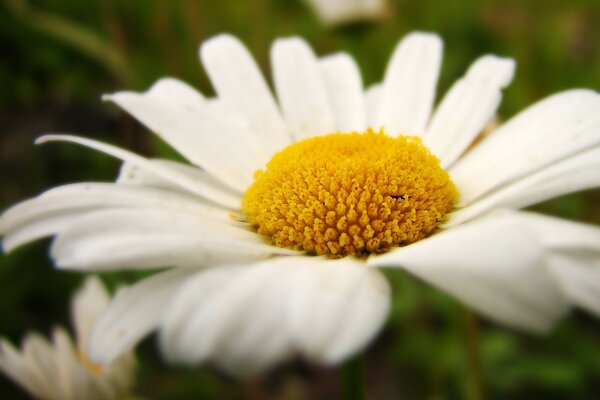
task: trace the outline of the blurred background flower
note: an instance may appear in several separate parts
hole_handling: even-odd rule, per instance
[[[87,352],[92,327],[100,315],[107,307],[111,298],[97,277],[89,276],[71,300],[71,316],[75,334],[72,339],[62,326],[53,328],[51,343],[37,332],[27,332],[20,351],[4,340],[0,341],[0,368],[4,373],[37,399],[64,400],[115,400],[127,397],[134,382],[135,361],[132,353],[124,354],[112,363],[102,366],[92,363]]]
[[[230,32],[242,38],[264,70],[268,72],[269,46],[275,37],[299,35],[307,39],[320,55],[343,49],[358,58],[366,86],[380,78],[392,49],[402,35],[416,29],[436,32],[445,38],[446,50],[438,93],[444,93],[475,57],[487,52],[513,57],[518,61],[514,83],[506,89],[499,115],[503,120],[548,94],[575,87],[600,89],[600,4],[596,0],[555,1],[507,0],[445,2],[390,0],[383,19],[326,30],[303,0],[177,0],[173,1],[147,0],[81,2],[76,0],[37,1],[5,0],[0,3],[0,45],[2,49],[0,81],[0,210],[50,186],[89,179],[110,180],[118,173],[118,161],[71,146],[32,147],[32,139],[46,132],[76,133],[114,143],[139,153],[177,157],[131,118],[99,100],[101,94],[124,89],[142,91],[162,76],[171,75],[186,81],[208,94],[214,93],[196,58],[198,43],[220,32]],[[366,381],[371,398],[437,399],[478,397],[466,389],[468,356],[464,333],[473,322],[452,299],[397,271],[388,273],[395,293],[391,316],[382,335],[366,356]],[[595,399],[600,382],[600,322],[577,312],[546,337],[529,336],[481,322],[482,370],[489,398]],[[140,348],[140,393],[148,398],[269,399],[339,398],[336,372],[293,362],[256,382],[236,386],[210,369],[182,370],[165,367],[156,354],[152,337]],[[2,291],[0,333],[15,342],[30,328],[47,333],[56,322],[67,324],[69,294],[83,277],[53,270],[47,256],[48,242],[37,242],[0,259],[0,287]],[[600,225],[600,190],[566,196],[535,207],[538,211]],[[26,394],[2,376],[0,391],[5,399],[27,398]],[[104,274],[103,278],[114,288],[116,283],[141,278],[135,273]]]

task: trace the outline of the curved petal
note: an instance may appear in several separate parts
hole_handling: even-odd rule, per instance
[[[101,364],[108,364],[129,351],[145,336],[155,329],[163,317],[168,303],[181,286],[196,271],[185,269],[175,269],[157,274],[127,288],[120,290],[113,299],[106,310],[97,321],[92,332],[89,344],[89,353],[92,360]]]
[[[277,39],[272,46],[271,55],[274,82],[277,95],[284,117],[295,141],[311,137],[335,132],[335,121],[333,111],[329,100],[326,86],[316,57],[311,48],[301,38]]]
[[[541,332],[547,331],[568,309],[568,304],[553,276],[547,270],[545,264],[546,250],[533,231],[515,214],[502,214],[475,221],[437,234],[427,239],[390,252],[384,255],[370,258],[368,264],[375,266],[401,268],[450,294],[491,319],[518,328]]]
[[[395,136],[400,134],[422,136],[425,132],[427,123],[430,117],[435,97],[436,86],[441,65],[443,44],[439,36],[427,33],[415,32],[406,36],[398,45],[388,65],[382,87],[378,110],[373,126],[376,130],[383,127],[388,134]]]
[[[149,171],[164,179],[168,180],[173,183],[192,193],[200,196],[221,206],[236,209],[240,207],[239,197],[226,194],[220,191],[216,191],[211,185],[196,181],[188,175],[168,167],[154,163],[143,157],[117,147],[93,140],[75,136],[67,135],[46,135],[36,139],[36,144],[41,144],[54,141],[62,141],[74,143],[99,151]]]
[[[481,196],[511,182],[528,176],[543,168],[554,164],[600,144],[600,97],[597,93],[587,90],[573,90],[554,95],[537,103],[519,114],[501,127],[457,162],[449,171],[452,178],[461,193],[460,207],[468,205]]]
[[[445,96],[435,112],[423,139],[433,153],[440,158],[442,166],[447,169],[466,149],[494,116],[502,98],[501,90],[509,84],[513,77],[515,68],[515,60],[486,55],[474,62],[464,77],[455,83]]]
[[[259,140],[260,149],[264,150],[262,160],[266,164],[273,154],[281,150],[291,143],[291,138],[271,92],[259,69],[249,52],[239,40],[229,35],[220,35],[205,42],[200,49],[200,54],[202,61],[221,102],[229,114],[239,116],[250,127],[255,138]]]
[[[345,53],[340,53],[321,58],[319,62],[321,70],[334,116],[336,128],[337,132],[363,132],[366,128],[366,108],[362,85],[362,79],[357,65],[353,58],[349,55]]]

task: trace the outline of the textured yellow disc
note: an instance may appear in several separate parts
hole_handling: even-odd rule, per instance
[[[302,249],[313,254],[341,257],[349,255],[365,256],[371,253],[384,252],[392,246],[402,246],[423,239],[435,229],[458,198],[458,192],[445,170],[440,167],[438,159],[429,152],[418,137],[402,136],[395,138],[370,130],[365,133],[335,134],[308,139],[291,145],[275,155],[264,170],[256,171],[253,184],[245,192],[241,210],[258,233],[270,236],[276,246]]]

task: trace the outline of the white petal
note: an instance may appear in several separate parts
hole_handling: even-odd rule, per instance
[[[295,141],[311,137],[335,132],[335,123],[333,111],[330,104],[325,83],[320,71],[318,61],[311,48],[301,38],[277,39],[272,46],[271,56],[274,82],[277,95],[284,116]]]
[[[567,252],[560,252],[551,256],[548,262],[550,270],[554,273],[565,294],[569,299],[574,304],[585,309],[596,316],[600,318],[600,250],[593,253]]]
[[[388,66],[383,83],[379,105],[379,110],[373,124],[375,129],[384,128],[389,135],[396,136],[400,134],[422,136],[424,132],[432,110],[442,57],[442,42],[438,35],[416,32],[408,35],[401,41],[394,52]]]
[[[390,288],[388,282],[378,271],[370,269],[361,261],[346,258],[338,260],[323,260],[305,268],[295,284],[298,288],[293,295],[290,314],[292,333],[301,351],[310,359],[330,364],[337,363],[363,349],[380,329],[386,319],[390,304]]]
[[[185,192],[181,187],[147,170],[128,163],[123,163],[119,172],[116,182],[120,184],[153,187],[162,189],[166,189],[170,191]],[[149,162],[161,165],[187,175],[192,179],[211,186],[213,190],[225,192],[227,196],[235,195],[241,197],[241,193],[230,188],[203,170],[194,166],[170,160],[162,159],[150,159]]]
[[[334,55],[322,58],[320,61],[321,70],[335,119],[336,130],[340,132],[363,132],[366,128],[366,108],[362,85],[362,81],[359,69],[352,57],[345,53],[339,53]]]
[[[225,225],[208,220],[195,219],[193,214],[179,213],[172,210],[110,209],[92,212],[82,217],[61,232],[52,245],[51,254],[59,268],[92,269],[113,269],[176,266],[197,267],[234,260],[268,257],[272,254],[286,254],[292,251],[268,245],[262,237],[245,229]]]
[[[239,208],[239,197],[226,195],[220,191],[216,191],[212,186],[202,182],[196,181],[188,175],[168,167],[164,165],[160,165],[140,156],[114,146],[102,143],[94,140],[68,135],[46,135],[37,139],[36,143],[39,144],[54,141],[64,141],[79,144],[107,154],[153,173],[162,178],[170,181],[188,191],[214,202],[219,205],[235,209]]]
[[[172,83],[162,80],[145,93],[121,92],[104,96],[104,99],[113,101],[143,123],[194,164],[200,166],[232,188],[242,191],[252,182],[252,173],[261,166],[263,160],[255,154],[258,148],[249,130],[229,116],[217,113],[198,95],[198,101],[190,105],[186,104],[186,97],[173,92]]]
[[[65,185],[46,191],[37,197],[20,203],[8,209],[0,218],[0,234],[4,235],[3,246],[7,252],[25,243],[47,236],[59,233],[75,222],[82,216],[90,212],[102,209],[118,207],[168,209],[188,212],[203,219],[219,220],[228,224],[233,222],[230,217],[230,212],[208,204],[188,193],[168,191],[149,187],[141,187],[129,185],[118,185],[110,183],[97,183],[89,182]]]
[[[253,135],[259,140],[260,146],[264,151],[264,162],[268,161],[272,155],[281,150],[291,143],[291,139],[272,95],[259,69],[249,52],[239,40],[229,35],[220,35],[203,43],[200,53],[204,65],[214,87],[227,112],[240,117],[251,127]]]
[[[469,69],[464,77],[455,83],[446,95],[437,109],[428,127],[424,140],[432,152],[440,158],[442,167],[446,168],[450,165],[459,157],[494,116],[502,98],[501,90],[509,84],[513,77],[515,68],[515,60],[487,55],[478,59]]]
[[[384,15],[386,8],[386,0],[380,0],[305,0],[312,7],[323,22],[329,25],[334,25],[347,23],[355,21],[360,21],[372,19],[376,19]]]
[[[29,361],[22,355],[7,341],[1,339],[0,344],[0,369],[7,375],[35,397],[39,398],[43,398],[53,392],[52,387],[49,388],[43,378],[41,370],[35,364],[31,365]]]
[[[558,318],[567,310],[568,304],[556,282],[545,268],[545,249],[525,223],[513,214],[487,218],[444,231],[427,239],[370,259],[369,265],[402,268],[431,284],[445,291],[491,319],[518,328],[541,332],[547,331]]]
[[[264,261],[251,266],[225,267],[200,273],[180,291],[166,314],[161,340],[165,353],[171,360],[193,364],[213,360],[221,367],[236,375],[247,376],[260,371],[289,355],[293,351],[300,351],[313,360],[333,363],[363,348],[379,329],[385,318],[389,304],[389,286],[377,271],[368,269],[362,263],[350,260],[332,261],[314,257],[287,257]]]
[[[451,176],[461,193],[460,206],[467,205],[479,197],[494,189],[526,176],[599,144],[600,140],[600,97],[597,93],[587,90],[573,90],[552,96],[532,106],[515,117],[498,129],[494,133],[468,153],[450,169]]]
[[[81,351],[87,351],[87,346],[92,328],[101,313],[105,310],[109,303],[110,297],[107,291],[99,279],[94,276],[89,276],[85,281],[81,288],[77,291],[72,300],[71,305],[71,313],[77,339],[76,341],[78,346]]]
[[[565,194],[600,186],[600,176],[597,172],[600,168],[600,145],[542,169],[524,178],[503,187],[475,201],[471,204],[450,214],[448,220],[442,227],[446,228],[457,225],[476,217],[492,209],[500,207],[523,208]]]
[[[96,362],[103,364],[108,364],[133,348],[137,342],[156,328],[164,314],[166,308],[173,295],[180,287],[194,272],[193,270],[181,269],[175,269],[160,273],[122,290],[117,293],[106,310],[98,320],[92,332],[89,350],[90,357]]]
[[[368,127],[374,127],[377,116],[379,109],[380,99],[381,101],[382,84],[378,83],[370,86],[365,92],[365,100],[367,111],[367,117]]]

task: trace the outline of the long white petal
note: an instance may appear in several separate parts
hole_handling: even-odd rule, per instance
[[[104,96],[104,100],[111,100],[124,109],[157,134],[189,160],[207,171],[232,188],[243,191],[251,181],[253,172],[262,166],[263,159],[256,154],[259,147],[254,141],[250,130],[230,117],[216,113],[198,93],[197,101],[192,104],[172,88],[173,84],[170,80],[161,80],[145,93],[121,92]],[[177,87],[184,85],[180,82]]]
[[[516,180],[525,177],[583,151],[600,144],[600,97],[597,93],[587,90],[573,90],[554,95],[536,104],[519,114],[497,130],[479,145],[470,151],[450,169],[450,175],[462,194],[459,206],[467,205],[492,190]]]
[[[0,218],[0,234],[4,235],[3,244],[4,250],[8,252],[25,243],[47,236],[59,233],[89,212],[110,208],[126,208],[138,209],[143,208],[173,210],[187,212],[200,218],[221,221],[225,224],[231,224],[230,212],[206,203],[200,199],[188,193],[179,191],[175,192],[158,188],[88,182],[65,185],[47,191],[35,198],[19,203],[5,211]]]
[[[541,332],[548,330],[552,325],[567,309],[568,303],[554,279],[545,267],[545,250],[533,231],[512,214],[487,218],[442,232],[427,239],[370,259],[368,263],[375,266],[402,268],[431,284],[450,294],[491,319],[518,328]]]
[[[442,167],[446,168],[450,165],[459,157],[494,116],[501,100],[502,95],[501,90],[509,84],[513,77],[515,68],[515,60],[487,55],[478,59],[469,69],[464,77],[455,83],[448,92],[435,112],[429,125],[424,140],[432,152],[440,158]]]
[[[394,52],[388,66],[383,83],[379,105],[379,110],[373,124],[375,129],[384,128],[389,135],[396,136],[400,134],[422,136],[425,132],[427,123],[429,119],[435,97],[436,86],[441,65],[443,43],[437,35],[426,33],[416,32],[408,35],[401,41]]]
[[[220,35],[205,42],[202,46],[200,52],[202,61],[219,97],[227,111],[233,115],[239,115],[252,128],[252,133],[259,142],[264,154],[263,162],[268,161],[272,155],[281,150],[291,143],[291,138],[273,97],[259,69],[249,52],[239,40],[229,35]]]
[[[92,212],[81,217],[74,223],[59,233],[52,246],[51,253],[58,267],[84,269],[111,269],[176,266],[191,267],[200,267],[229,260],[265,258],[273,254],[286,254],[292,251],[269,245],[263,238],[254,233],[238,227],[225,225],[208,220],[194,219],[191,214],[164,210],[122,209],[117,208]]]
[[[123,163],[119,172],[116,183],[166,189],[170,191],[185,192],[181,187],[147,170],[128,163]],[[193,180],[202,182],[207,185],[212,186],[213,190],[225,192],[227,196],[235,195],[241,197],[241,192],[232,189],[205,171],[195,166],[165,159],[150,159],[149,161],[166,167],[187,175]]]
[[[292,334],[301,351],[310,359],[329,364],[335,364],[363,349],[366,345],[380,329],[387,316],[390,304],[390,288],[388,282],[378,271],[370,269],[361,261],[346,258],[339,260],[325,260],[306,267],[298,278],[297,289],[293,295],[290,314]]]
[[[336,125],[332,108],[328,96],[326,86],[320,71],[318,61],[311,48],[301,38],[288,38],[275,41],[272,48],[271,56],[276,93],[284,116],[295,141],[311,137],[335,132]]]
[[[103,143],[93,140],[75,136],[67,135],[46,135],[37,139],[36,143],[40,144],[53,141],[64,141],[79,144],[96,150],[102,152],[151,172],[183,188],[188,191],[222,206],[236,209],[240,206],[238,197],[225,195],[222,191],[217,191],[210,185],[194,180],[188,175],[167,167],[164,165],[160,165],[140,156],[114,146]]]
[[[362,79],[357,65],[353,58],[349,55],[345,53],[339,53],[321,59],[320,64],[321,70],[335,119],[336,130],[340,132],[363,132],[366,128],[366,108],[362,85]]]
[[[175,269],[157,274],[118,292],[109,305],[107,309],[98,320],[94,327],[91,337],[89,348],[90,357],[96,362],[103,364],[108,364],[130,350],[140,340],[157,327],[171,298],[180,287],[195,271],[186,269]]]
[[[471,204],[450,214],[448,220],[443,227],[445,228],[452,227],[474,218],[492,209],[501,207],[522,208],[565,194],[600,186],[600,145],[585,151],[552,165],[551,165],[501,188],[475,201]]]

